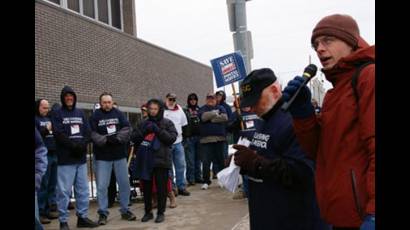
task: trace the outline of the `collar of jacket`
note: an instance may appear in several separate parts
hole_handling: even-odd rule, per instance
[[[343,74],[350,71],[355,68],[361,63],[367,62],[370,61],[375,61],[375,46],[373,45],[374,46],[370,46],[359,49],[355,51],[349,55],[339,60],[332,69],[326,70],[321,69],[323,70],[322,71],[325,75],[327,80],[331,82],[333,86],[334,86],[343,80]]]
[[[280,110],[280,108],[284,102],[282,98],[280,98],[277,102],[266,114],[262,115],[262,117],[261,118],[266,121],[270,119],[275,113],[279,108]]]

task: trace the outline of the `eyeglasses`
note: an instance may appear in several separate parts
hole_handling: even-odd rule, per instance
[[[174,98],[168,98],[168,101],[172,101],[170,102],[175,101],[177,100]]]
[[[337,40],[337,38],[332,36],[325,36],[321,39],[316,39],[312,44],[312,48],[316,51],[319,45],[320,44],[321,44],[326,47],[327,47],[332,43]]]

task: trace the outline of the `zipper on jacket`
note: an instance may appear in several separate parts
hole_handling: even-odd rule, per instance
[[[361,207],[360,202],[360,201],[357,188],[356,178],[355,173],[353,169],[351,169],[351,179],[352,189],[354,197],[354,199],[357,211],[362,221],[363,219],[364,221],[364,216],[365,216]]]

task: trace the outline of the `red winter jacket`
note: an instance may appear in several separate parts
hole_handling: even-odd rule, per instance
[[[316,192],[322,218],[334,226],[345,227],[360,227],[365,214],[375,214],[375,64],[367,65],[362,71],[358,79],[357,89],[359,96],[359,102],[357,106],[350,80],[355,71],[354,64],[375,59],[375,47],[366,45],[348,56],[343,58],[330,70],[324,72],[328,80],[333,84],[334,88],[329,90],[325,96],[321,116],[317,117],[313,115],[305,119],[294,119],[294,125],[297,137],[302,147],[316,162]]]

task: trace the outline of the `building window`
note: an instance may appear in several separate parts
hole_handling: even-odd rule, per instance
[[[120,29],[121,29],[121,15],[120,0],[111,0],[111,20],[112,26],[117,28]]]
[[[94,19],[98,21],[109,25],[122,31],[123,31],[122,25],[123,23],[122,18],[123,14],[122,10],[123,0],[47,0],[47,1],[60,6],[65,9],[70,9],[68,10],[74,11],[84,16]]]
[[[60,5],[60,0],[47,0],[54,3]]]
[[[129,117],[128,119],[131,126],[134,127],[140,122],[141,122],[142,118],[142,117],[141,113],[129,113]]]
[[[95,14],[94,11],[95,7],[94,4],[94,0],[83,0],[83,14],[86,16],[93,18],[95,18]]]
[[[100,21],[108,24],[108,5],[107,0],[98,0],[98,20]]]
[[[71,10],[75,11],[79,13],[80,11],[80,7],[79,0],[67,0],[67,8]]]

